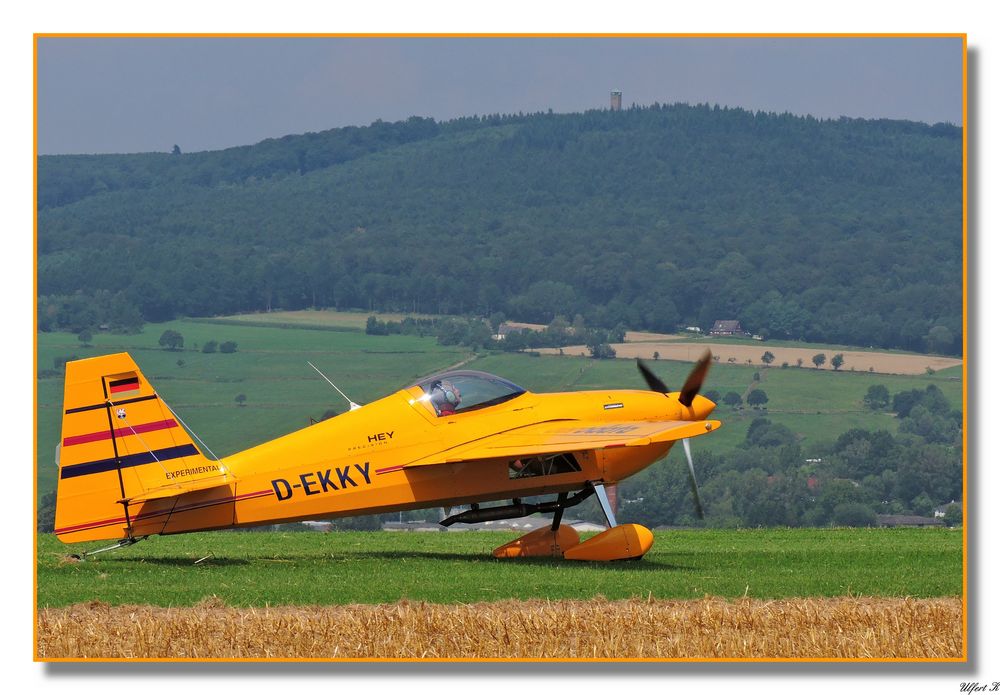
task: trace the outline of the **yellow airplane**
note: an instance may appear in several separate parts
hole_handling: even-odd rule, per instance
[[[533,394],[500,377],[478,371],[451,371],[431,376],[393,394],[330,419],[224,458],[207,458],[195,444],[183,422],[158,395],[127,352],[75,361],[66,364],[62,439],[56,455],[59,468],[55,533],[65,543],[115,538],[117,544],[91,553],[127,546],[149,536],[440,507],[472,506],[441,521],[445,525],[520,517],[539,512],[554,512],[553,522],[493,551],[496,557],[542,556],[591,561],[641,558],[652,546],[653,534],[640,524],[617,524],[604,486],[615,484],[665,456],[677,439],[684,442],[697,514],[702,514],[687,438],[716,430],[721,422],[706,419],[716,404],[698,394],[712,359],[706,351],[679,392],[672,392],[640,360],[639,368],[650,389]],[[610,528],[582,542],[574,528],[561,524],[563,511],[596,494]],[[553,495],[552,501],[526,502],[524,498]],[[489,507],[481,503],[510,499],[508,503]]]

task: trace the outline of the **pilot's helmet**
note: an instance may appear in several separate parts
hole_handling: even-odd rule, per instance
[[[444,380],[436,384],[443,394],[444,401],[454,407],[460,404],[461,400],[460,390],[451,382],[447,380]]]

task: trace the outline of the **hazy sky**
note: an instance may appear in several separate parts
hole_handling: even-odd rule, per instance
[[[827,117],[842,116],[962,123],[962,39],[636,39],[515,39],[161,38],[40,38],[38,48],[38,120],[39,154],[168,151],[176,142],[185,152],[249,144],[271,137],[418,115],[444,119],[465,115],[541,111],[569,112],[608,107],[610,89],[622,89],[624,104],[700,102]]]

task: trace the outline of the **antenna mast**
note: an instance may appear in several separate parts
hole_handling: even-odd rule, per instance
[[[307,364],[311,367],[325,380],[349,403],[350,409],[352,411],[360,408],[361,406],[354,402],[325,375],[314,365],[307,360]]]

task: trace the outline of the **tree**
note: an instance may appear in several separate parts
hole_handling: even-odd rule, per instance
[[[174,144],[172,150],[172,154],[175,155],[179,155],[181,154],[181,150],[177,144]]]
[[[848,480],[835,479],[823,481],[820,491],[816,499],[816,505],[823,510],[822,517],[828,520],[832,518],[835,509],[840,505],[844,504],[865,503],[864,491],[852,481]]]
[[[843,503],[837,505],[833,511],[833,523],[835,526],[860,527],[871,527],[875,526],[877,522],[875,513],[871,508],[864,504],[858,503]]]
[[[597,343],[588,345],[588,349],[593,359],[610,359],[616,357],[616,351],[609,343]]]
[[[751,407],[757,408],[767,403],[769,399],[767,395],[763,390],[758,388],[753,390],[748,395],[747,402]]]
[[[725,404],[735,408],[742,404],[742,399],[741,395],[733,391],[731,391],[724,394],[723,401]]]
[[[92,334],[89,329],[85,329],[79,333],[77,337],[81,344],[88,347],[92,339]]]
[[[934,502],[930,496],[925,492],[922,492],[911,501],[911,511],[915,514],[921,516],[930,516],[933,512],[934,506]]]
[[[916,389],[899,392],[892,397],[892,410],[898,414],[900,418],[906,418],[916,406],[923,406],[930,412],[944,415],[950,410],[950,406],[940,389],[935,384],[931,384],[923,391]]]
[[[962,507],[958,504],[952,503],[946,507],[943,519],[946,526],[951,527],[962,525]]]
[[[905,502],[909,501],[912,508],[917,499],[923,496],[921,508],[926,513],[935,506],[934,500],[959,498],[962,494],[962,469],[961,454],[956,448],[939,445],[911,446],[902,451],[899,460],[893,493],[896,498]]]
[[[906,418],[900,418],[899,427],[899,432],[920,435],[927,443],[958,444],[960,437],[960,423],[946,413],[929,409],[923,403],[914,407]]]
[[[756,417],[748,429],[744,442],[749,446],[762,447],[779,447],[796,443],[796,436],[787,426],[775,423],[765,417]]]
[[[843,364],[845,360],[842,353],[837,353],[831,360],[831,365],[835,371],[839,370]]]
[[[715,403],[719,402],[721,396],[719,392],[715,390],[708,390],[703,394],[705,398]]]
[[[902,391],[895,394],[892,399],[892,410],[901,418],[908,417],[911,410],[920,403],[923,397],[923,392],[918,389],[910,389],[912,390]]]
[[[657,360],[659,360],[660,356],[660,354],[658,351],[654,351],[653,356],[654,361]]]
[[[218,345],[217,341],[213,340],[208,340],[202,347],[202,353],[210,354],[216,352]]]
[[[185,365],[185,361],[182,359],[178,359],[176,362],[176,363],[178,367],[182,367]]]
[[[181,333],[171,329],[163,331],[159,339],[159,345],[166,349],[174,351],[183,348],[184,339]]]
[[[886,386],[881,384],[876,384],[870,386],[863,400],[866,406],[872,410],[880,410],[885,408],[889,405],[890,395]]]
[[[569,333],[571,326],[567,319],[560,315],[556,315],[548,325],[546,330],[553,335],[558,337],[567,335]]]
[[[499,327],[507,320],[503,312],[494,312],[488,318],[493,333],[499,333]]]
[[[491,330],[487,322],[480,320],[471,320],[468,326],[467,333],[463,342],[474,350],[481,349],[485,349],[490,346],[492,339]]]
[[[796,363],[797,363],[797,367],[801,368],[803,364],[803,360],[800,356],[800,358],[797,358]]]
[[[240,393],[234,399],[238,406],[242,407],[245,403],[247,399],[247,395]]]
[[[233,341],[226,341],[221,343],[218,350],[222,353],[235,353],[237,350],[237,343]]]
[[[771,351],[765,351],[761,358],[762,363],[769,366],[773,362],[775,357]]]
[[[932,353],[945,353],[950,352],[954,339],[952,333],[946,326],[936,325],[929,332],[926,338],[927,350]]]
[[[813,356],[812,361],[817,369],[818,368],[823,365],[826,361],[826,357],[824,353],[819,353]]]

